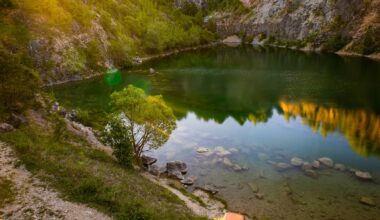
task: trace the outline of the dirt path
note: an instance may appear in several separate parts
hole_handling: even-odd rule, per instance
[[[0,219],[11,220],[29,219],[48,220],[62,219],[77,220],[107,220],[111,218],[93,209],[80,204],[75,203],[62,200],[59,196],[59,194],[51,189],[45,184],[40,181],[29,172],[22,166],[16,167],[18,161],[11,147],[0,141],[0,177],[8,179],[13,182],[13,190],[16,194],[14,200],[11,204],[7,204],[4,208],[0,210]]]

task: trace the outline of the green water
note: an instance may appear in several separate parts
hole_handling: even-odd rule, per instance
[[[102,77],[55,87],[50,89],[61,103],[71,107],[84,109],[99,119],[109,110],[109,95],[114,91],[119,90],[131,83],[144,89],[148,94],[161,94],[177,116],[177,128],[172,134],[168,142],[158,150],[149,153],[159,158],[159,166],[170,160],[184,160],[189,166],[189,174],[199,177],[194,185],[212,184],[219,189],[218,196],[228,201],[229,209],[245,213],[252,217],[279,219],[377,219],[380,214],[380,110],[380,63],[362,58],[344,58],[331,54],[309,54],[283,49],[244,47],[236,48],[218,47],[214,48],[187,52],[146,63],[131,70],[124,71],[120,78],[112,79]],[[293,168],[286,171],[278,171],[273,164],[280,162],[290,163],[290,159],[296,156],[310,162],[321,157],[329,157],[337,163],[341,163],[348,167],[370,172],[374,178],[373,182],[361,181],[348,171],[344,172],[329,168],[316,169],[319,175],[316,179],[304,175],[301,169]],[[238,172],[219,162],[217,155],[206,156],[198,154],[195,150],[201,146],[213,149],[220,145],[226,149],[235,148],[239,150],[228,156],[232,163],[248,167],[247,171]],[[264,195],[264,200],[257,199],[247,183],[254,183]],[[358,200],[363,196],[371,197],[377,205],[372,207],[361,204]],[[155,69],[156,73],[148,73],[151,67]]]

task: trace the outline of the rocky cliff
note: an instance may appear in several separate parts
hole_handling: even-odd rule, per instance
[[[245,41],[256,43],[266,43],[281,46],[300,48],[307,50],[314,50],[337,51],[367,55],[371,54],[375,55],[380,52],[380,0],[241,0],[246,10],[215,11],[211,13],[206,21],[214,23],[217,33],[222,37],[235,34],[245,38]]]

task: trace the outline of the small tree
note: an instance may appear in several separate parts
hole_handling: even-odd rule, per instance
[[[160,96],[147,96],[142,89],[139,89],[131,85],[119,92],[114,92],[111,96],[111,102],[114,112],[111,116],[108,124],[105,129],[104,136],[107,144],[109,144],[113,147],[115,156],[123,163],[130,162],[129,158],[133,156],[136,162],[141,165],[140,160],[141,154],[145,151],[152,149],[156,149],[165,143],[176,126],[175,117],[171,109]]]

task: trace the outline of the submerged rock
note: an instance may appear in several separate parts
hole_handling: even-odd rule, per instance
[[[203,186],[198,186],[194,188],[199,189],[209,193],[214,194],[218,193],[218,190],[216,189],[217,188],[209,184],[207,184]]]
[[[184,178],[183,174],[178,170],[173,170],[169,172],[168,170],[168,177],[171,178],[181,180],[185,179]]]
[[[305,170],[304,173],[306,176],[316,179],[320,176],[319,175],[316,171],[309,169],[307,170]]]
[[[302,166],[304,162],[301,158],[295,157],[293,157],[290,162],[292,162],[290,163],[294,166],[298,166],[296,167]]]
[[[1,123],[0,126],[0,132],[10,132],[14,130],[15,129],[12,125],[5,123]]]
[[[155,163],[156,161],[157,163],[157,159],[149,156],[143,155],[141,157],[142,162],[144,166],[149,166]]]
[[[309,170],[313,169],[312,163],[311,165],[309,162],[304,162],[302,166],[302,170]]]
[[[359,203],[361,203],[368,206],[376,206],[376,203],[374,201],[371,197],[361,197],[359,201],[361,202]]]
[[[153,74],[156,72],[153,68],[150,68],[149,71],[152,75]]]
[[[225,157],[231,154],[231,152],[227,150],[220,146],[219,146],[215,148],[216,155],[220,157]]]
[[[233,167],[234,166],[232,162],[227,158],[224,158],[223,160],[223,164],[228,167]]]
[[[256,193],[255,196],[257,199],[262,200],[264,199],[264,194],[260,193]]]
[[[234,164],[232,168],[233,168],[234,171],[242,171],[243,169],[240,165],[236,164]]]
[[[259,191],[259,190],[258,186],[254,183],[248,183],[249,186],[253,193],[258,193]]]
[[[319,169],[320,167],[320,162],[318,160],[314,160],[311,164],[313,168]]]
[[[263,153],[258,153],[258,158],[263,161],[268,159],[268,158],[267,154]]]
[[[290,164],[279,162],[281,163],[277,163],[276,165],[276,169],[280,171],[284,171],[292,167],[289,165]]]
[[[230,151],[232,153],[237,153],[239,150],[235,148],[229,148],[228,151]]]
[[[321,157],[323,158],[319,158],[319,161],[324,165],[328,167],[333,167],[334,163],[332,159],[327,157]]]
[[[340,163],[336,164],[335,163],[334,169],[341,171],[345,171],[346,169],[346,167],[342,164],[338,164]]]
[[[199,147],[196,151],[201,154],[206,153],[210,151],[208,148],[203,147]]]
[[[358,178],[365,180],[371,180],[373,179],[370,173],[368,172],[356,171],[355,174]]]

